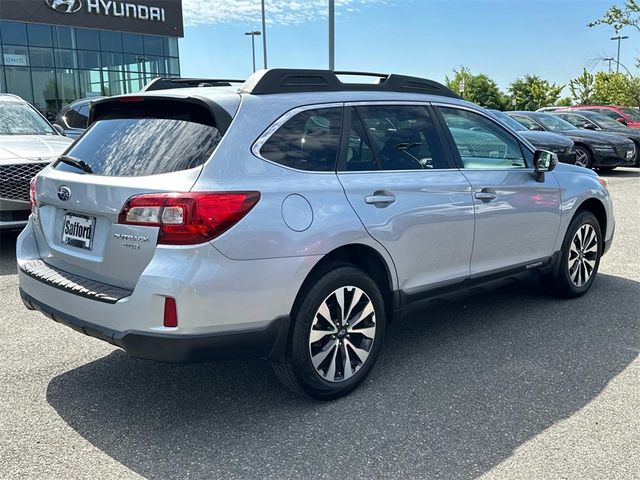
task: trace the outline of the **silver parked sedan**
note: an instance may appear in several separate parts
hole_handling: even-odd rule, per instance
[[[591,170],[558,163],[555,153],[538,150],[487,111],[462,99],[435,81],[398,75],[381,75],[378,84],[343,83],[332,71],[275,69],[255,73],[237,93],[213,87],[156,91],[99,100],[92,105],[91,126],[69,151],[37,176],[33,191],[33,213],[17,244],[20,286],[25,305],[83,333],[117,345],[136,357],[178,362],[254,355],[272,360],[277,376],[292,389],[322,399],[336,398],[355,389],[369,373],[382,346],[386,324],[438,297],[533,271],[554,295],[567,298],[582,295],[592,286],[602,256],[612,243],[615,224],[607,185]]]
[[[0,229],[19,228],[25,226],[30,213],[29,194],[30,180],[48,164],[53,156],[58,156],[66,150],[73,141],[59,134],[39,112],[19,97],[7,94],[0,94]]]

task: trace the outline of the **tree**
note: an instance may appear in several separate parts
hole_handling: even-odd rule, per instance
[[[632,77],[619,73],[597,72],[594,77],[593,94],[592,103],[601,104],[629,105],[636,106],[640,106],[640,77]]]
[[[507,103],[504,95],[500,90],[495,81],[484,74],[473,75],[468,68],[463,66],[458,70],[454,70],[454,74],[453,78],[446,77],[445,82],[448,87],[465,98],[465,99],[478,104],[486,108],[495,109],[503,109]],[[464,92],[460,91],[461,82],[464,82]]]
[[[512,82],[509,89],[512,99],[515,99],[515,108],[519,110],[536,110],[542,107],[555,105],[559,100],[561,92],[564,87],[549,82],[536,75],[531,75],[527,74],[523,78],[519,78]]]
[[[573,102],[579,105],[584,104],[594,104],[594,96],[595,80],[594,75],[588,72],[585,68],[581,75],[569,81],[569,87],[571,94],[571,98]]]
[[[627,0],[623,7],[615,6],[615,5],[606,10],[601,18],[588,24],[589,27],[593,27],[599,25],[611,25],[617,34],[625,27],[633,27],[640,31],[640,4],[635,0]]]

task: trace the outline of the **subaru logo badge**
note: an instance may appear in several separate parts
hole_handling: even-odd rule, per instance
[[[66,186],[61,186],[58,191],[57,195],[60,200],[63,201],[68,201],[71,197],[71,190]]]
[[[74,13],[78,11],[82,8],[82,0],[43,0],[49,8],[61,13]]]

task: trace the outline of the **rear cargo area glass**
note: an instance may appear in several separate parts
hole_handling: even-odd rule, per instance
[[[176,118],[115,118],[97,121],[71,149],[67,155],[86,162],[96,175],[111,176],[145,176],[173,172],[197,167],[204,163],[210,156],[222,137],[218,129],[214,126]],[[83,172],[73,166],[60,162],[54,168],[65,171]]]

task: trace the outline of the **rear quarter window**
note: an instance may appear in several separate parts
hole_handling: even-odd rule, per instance
[[[333,171],[335,168],[339,145],[342,117],[342,109],[338,107],[330,107],[302,111],[295,115],[284,123],[265,143],[260,150],[260,155],[264,158],[279,164],[296,169],[310,171]]]
[[[189,105],[180,106],[174,102],[166,111],[157,105],[150,109],[140,107],[129,112],[131,118],[127,117],[126,110],[117,110],[115,114],[108,114],[98,118],[76,144],[67,152],[67,156],[82,160],[88,164],[96,175],[111,176],[143,176],[167,173],[195,168],[205,163],[212,154],[222,137],[213,119],[203,108]],[[59,170],[78,172],[76,167],[58,161],[54,167]]]

